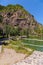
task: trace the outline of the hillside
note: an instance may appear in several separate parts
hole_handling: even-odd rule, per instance
[[[32,15],[28,12],[24,8],[23,6],[17,4],[17,5],[12,5],[11,4],[6,6],[2,6],[2,5],[0,5],[0,30],[4,30],[4,33],[6,33],[6,31],[8,32],[7,34],[9,34],[10,33],[11,35],[26,35],[29,36],[30,35],[40,36],[43,35],[42,33],[43,33],[43,26],[35,20],[34,16]],[[10,32],[8,32],[9,30]],[[5,28],[7,28],[5,29]],[[6,29],[7,29],[7,30]],[[6,30],[6,31],[5,30]]]

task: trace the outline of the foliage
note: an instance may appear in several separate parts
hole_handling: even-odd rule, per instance
[[[19,28],[17,27],[11,27],[10,35],[11,34],[13,36],[19,35]]]
[[[7,24],[3,27],[5,28],[5,32],[7,36],[8,37],[9,37],[11,29],[11,26]]]
[[[0,5],[0,11],[2,11],[5,7],[5,6]]]
[[[4,27],[4,31],[6,34],[8,38],[11,34],[11,36],[15,36],[19,35],[19,28],[17,27],[12,27],[11,25],[7,24],[5,24]]]
[[[0,23],[4,22],[3,21],[3,17],[4,16],[0,15]]]
[[[0,5],[0,11],[3,12],[15,12],[19,10],[20,10],[25,14],[29,13],[24,9],[24,7],[18,4],[14,5],[10,4],[11,5],[4,6]]]
[[[34,16],[29,13],[24,9],[24,7],[18,4],[15,5],[10,4],[6,6],[2,6],[2,5],[0,5],[0,13],[2,13],[3,14],[3,11],[6,17],[6,13],[7,13],[7,17],[4,18],[8,18],[7,23],[8,23],[8,25],[7,24],[5,24],[5,28],[4,29],[5,29],[5,32],[8,37],[8,35],[13,35],[16,36],[16,35],[21,35],[22,36],[22,35],[26,35],[28,38],[30,33],[31,34],[32,31],[34,30],[34,32],[36,32],[38,35],[40,34],[43,35],[43,32],[40,31],[43,31],[42,29],[40,29],[39,25],[37,24],[37,22],[34,20]],[[20,16],[18,15],[18,18],[20,18],[23,19],[24,18],[25,19],[26,18],[28,22],[30,22],[30,25],[31,25],[30,27],[30,30],[29,27],[28,27],[28,29],[25,28],[21,30],[20,30],[20,28],[18,27],[18,25],[16,26],[16,28],[14,26],[13,27],[12,26],[10,26],[8,22],[10,22],[10,18],[11,18],[11,16],[14,16],[12,14],[16,12],[19,14],[18,12],[20,12]],[[0,15],[0,23],[2,23],[3,22],[3,16],[2,15]],[[35,25],[35,29],[32,29],[31,26],[34,26]],[[31,18],[28,20],[28,17]],[[32,22],[34,25],[31,24]],[[36,22],[36,24],[33,23]],[[31,31],[29,32],[29,30]],[[27,15],[25,16],[25,15]],[[9,14],[10,14],[10,15]],[[13,19],[12,19],[13,20]],[[27,22],[26,22],[27,23]],[[24,24],[24,23],[23,23]],[[29,26],[29,25],[28,26]],[[38,25],[38,26],[37,25]],[[41,27],[42,28],[42,27]]]

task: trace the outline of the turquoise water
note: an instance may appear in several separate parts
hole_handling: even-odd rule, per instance
[[[31,40],[22,40],[22,41],[24,45],[24,46],[34,49],[34,50],[43,51],[43,41]]]
[[[28,45],[24,45],[35,50],[39,51],[43,51],[43,47],[37,47]]]

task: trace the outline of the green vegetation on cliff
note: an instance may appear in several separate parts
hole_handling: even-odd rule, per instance
[[[0,32],[3,32],[1,30],[2,28],[4,35],[5,33],[7,37],[11,35],[15,36],[19,35],[17,36],[22,36],[33,37],[33,36],[37,38],[38,38],[42,37],[43,39],[43,26],[35,20],[33,15],[32,15],[27,11],[24,9],[24,7],[18,4],[14,5],[10,4],[11,5],[4,6],[0,5]]]

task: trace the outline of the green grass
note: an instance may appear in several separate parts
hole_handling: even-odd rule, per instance
[[[28,51],[27,49],[25,49],[26,47],[23,45],[21,43],[23,42],[21,40],[13,41],[13,40],[10,40],[9,45],[3,47],[6,47],[6,48],[12,48],[12,49],[16,50],[17,53],[24,53],[24,54],[30,55],[33,52],[33,49],[31,49],[32,51]],[[29,49],[30,49],[30,48]]]

